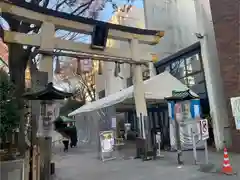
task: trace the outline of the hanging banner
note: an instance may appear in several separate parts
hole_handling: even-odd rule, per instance
[[[107,152],[111,152],[115,149],[113,149],[114,145],[114,135],[113,131],[102,131],[101,133],[100,131],[100,136],[101,150],[103,153]]]

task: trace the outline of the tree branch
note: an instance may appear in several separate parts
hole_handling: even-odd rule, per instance
[[[75,9],[71,14],[75,14],[77,11],[86,6],[88,6],[89,7],[92,3],[94,0],[91,0],[87,2],[82,4]],[[83,10],[79,13],[76,14],[79,15],[83,13],[84,11]]]

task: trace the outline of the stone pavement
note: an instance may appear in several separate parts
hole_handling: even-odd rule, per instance
[[[56,174],[53,180],[149,180],[160,180],[158,179],[167,180],[180,180],[178,179],[187,180],[240,180],[240,155],[234,154],[230,155],[230,160],[238,175],[230,176],[223,175],[218,173],[205,173],[199,171],[199,166],[193,164],[192,152],[188,151],[184,151],[184,165],[180,168],[176,163],[176,153],[172,152],[163,152],[165,158],[154,161],[150,161],[144,162],[138,159],[128,158],[134,155],[134,149],[124,151],[120,151],[117,155],[118,159],[110,161],[104,163],[97,159],[97,153],[87,148],[80,148],[70,149],[68,153],[64,153],[58,149],[55,148],[55,153],[54,158],[56,165]],[[214,164],[220,169],[222,163],[223,157],[223,153],[217,153],[209,152],[209,161]],[[198,155],[200,160],[204,160],[203,152],[199,150]]]

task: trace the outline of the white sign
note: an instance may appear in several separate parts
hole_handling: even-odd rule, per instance
[[[161,133],[159,132],[157,132],[156,136],[156,140],[157,142],[161,142]]]
[[[201,133],[202,139],[203,140],[207,140],[209,137],[208,123],[207,119],[202,119],[204,120],[200,120]]]
[[[117,122],[116,117],[112,117],[111,127],[114,128],[118,127],[117,126]]]
[[[235,117],[240,116],[240,97],[233,97],[229,100],[231,100],[231,104],[233,116]]]
[[[232,98],[231,99],[231,103],[232,111],[235,121],[236,129],[239,130],[240,130],[240,97],[234,97]]]
[[[114,138],[113,131],[103,131],[101,132],[100,133],[100,137],[101,147],[101,151],[104,152],[111,152],[113,151],[114,143]]]

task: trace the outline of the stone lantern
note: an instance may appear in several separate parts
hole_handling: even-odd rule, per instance
[[[52,129],[52,124],[54,120],[54,102],[56,100],[62,100],[70,97],[74,94],[71,93],[63,92],[59,90],[54,87],[52,82],[51,82],[47,84],[45,88],[39,91],[35,92],[27,92],[23,94],[23,98],[27,99],[28,100],[40,100],[40,116],[38,119],[39,123],[38,130],[39,140],[41,165],[40,166],[40,179],[49,180],[50,178],[50,174],[54,174],[54,163],[51,163],[52,145],[52,139],[51,134],[53,127]],[[29,156],[33,156],[33,146],[31,149],[31,155]]]

